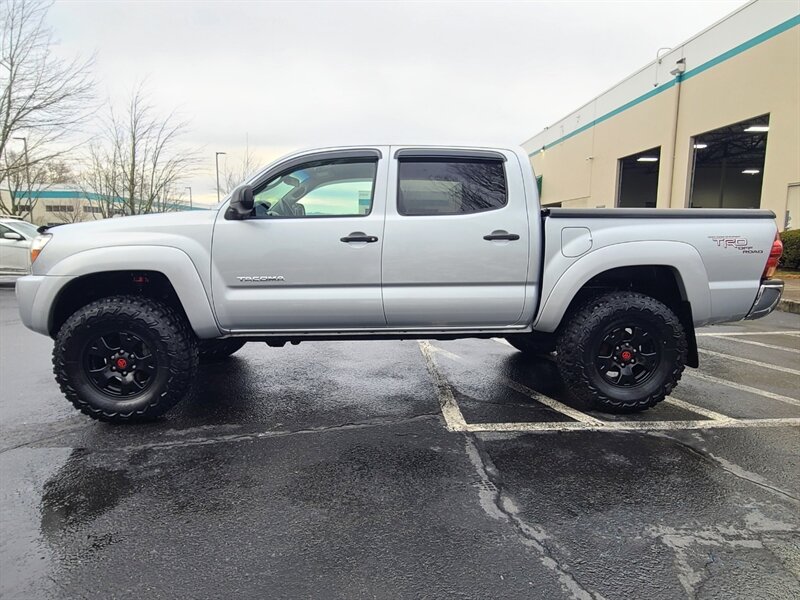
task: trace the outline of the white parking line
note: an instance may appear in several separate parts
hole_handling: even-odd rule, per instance
[[[712,420],[656,421],[603,422],[601,426],[578,422],[510,423],[495,423],[467,424],[466,431],[473,432],[537,432],[560,431],[601,431],[616,432],[639,431],[664,431],[693,430],[723,428],[762,428],[800,426],[800,418],[776,418],[774,419],[744,419]]]
[[[696,430],[720,428],[747,428],[800,427],[800,417],[752,419],[739,419],[669,396],[665,399],[665,403],[696,413],[707,418],[702,420],[622,421],[604,421],[583,413],[504,376],[497,376],[503,384],[575,420],[560,422],[516,422],[494,423],[467,423],[456,400],[450,385],[436,363],[434,354],[438,353],[460,363],[470,365],[469,361],[456,354],[423,340],[419,345],[435,387],[446,426],[449,431],[526,433],[562,431],[597,431],[616,432]],[[799,406],[800,400],[724,380],[700,373],[686,372],[697,378],[725,385]],[[712,353],[733,359],[739,358],[719,353]]]
[[[497,374],[494,376],[504,385],[570,418],[580,422],[589,423],[597,425],[604,423],[603,422],[582,412],[534,390],[522,384],[504,376]],[[470,364],[460,356],[435,346],[429,345],[431,350],[435,352],[439,352],[451,359],[464,364]]]
[[[442,413],[448,430],[451,431],[465,431],[467,425],[453,394],[450,386],[443,375],[439,370],[436,364],[433,356],[432,345],[426,341],[420,341],[419,346],[436,389]]]
[[[522,384],[503,376],[497,376],[505,386],[515,390],[548,407],[577,421],[589,424],[598,425],[604,424],[603,422],[580,411],[572,408],[550,397],[540,393]]]
[[[800,336],[800,331],[796,330],[783,330],[781,331],[746,332],[696,332],[696,336],[728,337],[747,336],[772,335],[777,335]]]
[[[705,374],[693,369],[684,371],[684,375],[687,375],[713,383],[730,387],[743,391],[784,402],[791,405],[800,406],[800,400],[790,397],[731,381]]]
[[[665,404],[669,404],[695,413],[706,417],[709,419],[716,421],[728,421],[734,418],[718,412],[698,406],[671,396],[667,396],[664,401]]]
[[[750,345],[772,349],[789,352],[793,353],[800,354],[800,349],[781,346],[770,344],[744,339],[735,339],[736,342]],[[710,336],[713,337],[720,337],[718,336]]]
[[[800,376],[800,370],[793,369],[772,364],[740,357],[720,352],[699,348],[698,347],[698,352],[704,354],[723,358],[743,363],[787,373]]]

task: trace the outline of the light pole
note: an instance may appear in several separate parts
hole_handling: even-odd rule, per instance
[[[225,155],[225,152],[215,152],[216,175],[217,193],[218,204],[220,201],[220,197],[219,176],[219,166],[218,159],[219,155]]]
[[[186,189],[188,189],[189,194],[189,198],[190,208],[192,208],[192,190],[191,186],[187,186]]]
[[[18,140],[22,140],[24,148],[25,169],[26,173],[27,196],[28,202],[29,210],[32,214],[32,197],[29,166],[29,161],[27,141],[27,137],[15,137],[12,139]]]

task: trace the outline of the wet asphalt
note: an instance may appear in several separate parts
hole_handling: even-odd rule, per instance
[[[96,423],[76,412],[60,394],[50,372],[51,340],[28,331],[19,322],[12,288],[0,288],[0,596],[4,598],[661,598],[800,598],[800,430],[792,420],[759,425],[755,420],[800,418],[800,336],[800,316],[777,312],[763,320],[704,329],[705,333],[749,333],[753,336],[700,336],[703,379],[689,372],[668,402],[640,415],[621,418],[587,412],[610,423],[710,421],[694,429],[566,431],[557,428],[571,419],[531,398],[530,389],[583,411],[568,397],[550,360],[526,359],[507,345],[489,339],[432,343],[433,367],[415,342],[310,342],[278,349],[250,343],[227,362],[203,368],[198,397],[154,423],[126,427]],[[447,431],[431,369],[441,375],[467,425],[552,423],[550,431]],[[747,421],[733,427],[713,427],[713,413]]]

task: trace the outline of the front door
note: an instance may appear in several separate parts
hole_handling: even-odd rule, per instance
[[[312,155],[300,162],[294,158],[288,167],[271,169],[262,182],[254,185],[255,207],[251,218],[244,220],[224,220],[224,210],[220,212],[215,225],[212,254],[212,281],[214,305],[221,327],[235,331],[294,330],[305,331],[386,326],[381,297],[380,272],[388,161],[386,151],[376,148],[359,152],[329,152]]]
[[[30,266],[30,240],[24,238],[24,236],[8,227],[0,224],[0,272],[11,274],[18,274],[28,273]],[[5,233],[24,239],[10,239],[5,237]]]
[[[405,149],[395,152],[390,171],[382,270],[385,310],[388,326],[416,328],[477,328],[511,326],[520,320],[525,302],[530,244],[527,209],[520,165],[515,154],[509,152]]]

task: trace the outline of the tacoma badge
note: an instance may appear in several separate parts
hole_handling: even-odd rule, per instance
[[[282,275],[271,275],[269,276],[237,276],[237,279],[242,282],[261,282],[282,281],[286,281]]]

